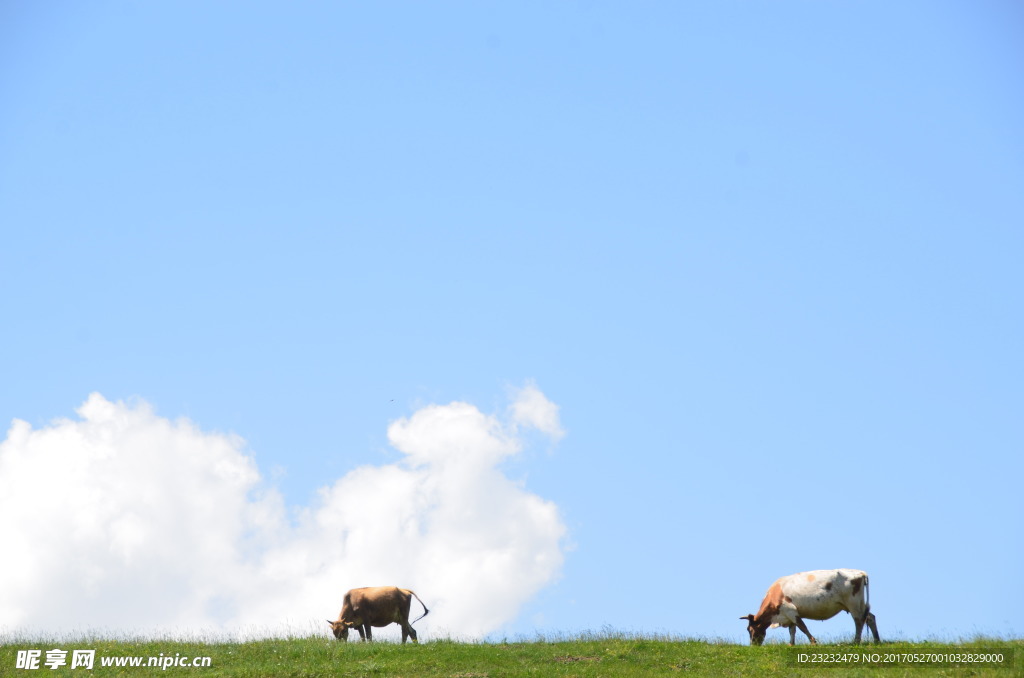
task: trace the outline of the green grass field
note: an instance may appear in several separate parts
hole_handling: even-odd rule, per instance
[[[404,645],[392,642],[342,643],[323,637],[261,640],[250,642],[187,642],[168,640],[114,640],[95,638],[34,641],[26,639],[0,640],[0,676],[201,676],[208,678],[387,676],[470,678],[509,676],[806,676],[887,678],[893,676],[1024,676],[1024,640],[978,640],[962,643],[884,643],[880,645],[819,645],[815,650],[848,659],[839,665],[799,667],[794,654],[813,649],[805,645],[792,648],[776,644],[754,647],[714,642],[606,635],[585,635],[576,639],[489,643],[470,643],[440,640]],[[1014,657],[1010,665],[977,664],[920,668],[906,661],[905,655],[936,652],[968,653],[995,652]],[[877,653],[881,660],[901,657],[901,663],[878,667],[849,662],[850,657]],[[73,650],[95,650],[93,669],[71,668]],[[17,669],[19,651],[40,650],[38,669]],[[150,656],[169,666],[102,666],[104,660],[126,662],[138,656],[144,665]],[[66,650],[65,665],[52,669],[46,665],[48,650]],[[191,662],[194,657],[209,657],[209,665],[198,667],[174,665]]]

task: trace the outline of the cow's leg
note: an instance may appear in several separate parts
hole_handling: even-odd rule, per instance
[[[866,614],[863,617],[854,617],[855,625],[855,633],[854,644],[861,644],[863,626],[865,622]]]
[[[872,633],[875,643],[880,642],[876,624],[875,616],[870,612],[870,608],[866,608],[862,617],[855,619],[855,625],[856,629],[855,638],[855,643],[859,644],[862,640],[862,633],[865,622]]]
[[[363,626],[365,630],[365,639],[368,643],[372,641],[372,632],[370,623],[365,623]]]
[[[414,643],[418,643],[417,635],[415,629],[407,621],[403,625],[403,644],[405,641],[405,636],[407,635],[411,638]]]
[[[365,641],[365,634],[363,628],[363,627],[360,623],[360,625],[353,627],[358,631],[361,641]]]
[[[873,615],[869,610],[865,616],[866,622],[871,632],[876,643],[880,642],[880,639],[876,624],[876,619],[874,615]]]
[[[817,642],[808,629],[801,617],[796,617],[795,620],[796,627],[797,627],[808,637],[811,644],[817,644]],[[792,631],[792,636],[795,641],[795,631]]]
[[[789,628],[790,642],[790,646],[794,646],[795,642],[796,632],[797,630],[795,625],[791,625]]]

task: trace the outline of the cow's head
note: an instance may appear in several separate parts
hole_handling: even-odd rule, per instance
[[[328,624],[329,624],[336,639],[343,641],[347,641],[348,635],[348,631],[352,626],[351,624],[341,621],[333,621],[327,620]]]
[[[750,644],[756,646],[761,646],[766,636],[766,632],[768,627],[768,623],[760,623],[756,621],[754,615],[750,614],[739,618],[748,621],[748,625],[747,629],[750,636]]]

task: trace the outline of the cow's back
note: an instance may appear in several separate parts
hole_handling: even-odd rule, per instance
[[[864,605],[863,596],[867,575],[862,570],[840,569],[838,570],[818,570],[799,573],[780,578],[777,582],[780,586],[783,596],[783,608],[794,612],[799,611],[799,616],[810,619],[821,620],[828,619],[843,610],[855,615],[860,614]]]
[[[353,620],[376,625],[386,622],[399,621],[398,617],[403,609],[407,610],[411,599],[410,594],[394,586],[383,586],[381,587],[367,587],[350,590],[346,596],[345,608],[349,609],[349,618]]]

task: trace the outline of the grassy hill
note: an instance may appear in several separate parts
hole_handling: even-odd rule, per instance
[[[984,640],[960,644],[914,643],[889,643],[878,645],[765,646],[757,647],[696,641],[610,636],[548,642],[469,643],[440,640],[405,646],[395,643],[340,643],[324,637],[263,640],[243,643],[159,641],[123,641],[99,639],[30,641],[22,639],[0,644],[0,676],[202,676],[206,678],[326,677],[347,676],[365,677],[386,676],[477,678],[508,676],[784,676],[830,676],[837,678],[908,676],[955,676],[1004,677],[1024,675],[1024,641]],[[906,654],[998,652],[1014,659],[1002,667],[988,663],[915,669]],[[798,666],[796,654],[813,652],[847,660],[839,664]],[[95,650],[93,669],[71,668],[73,650]],[[17,669],[19,651],[40,650],[38,670]],[[65,664],[53,670],[46,664],[49,649],[66,651]],[[851,660],[866,654],[900,662],[869,666]],[[190,666],[195,657],[209,657],[207,666]],[[158,666],[144,666],[152,656]],[[130,666],[138,658],[143,666]],[[60,653],[49,657],[60,660]]]

